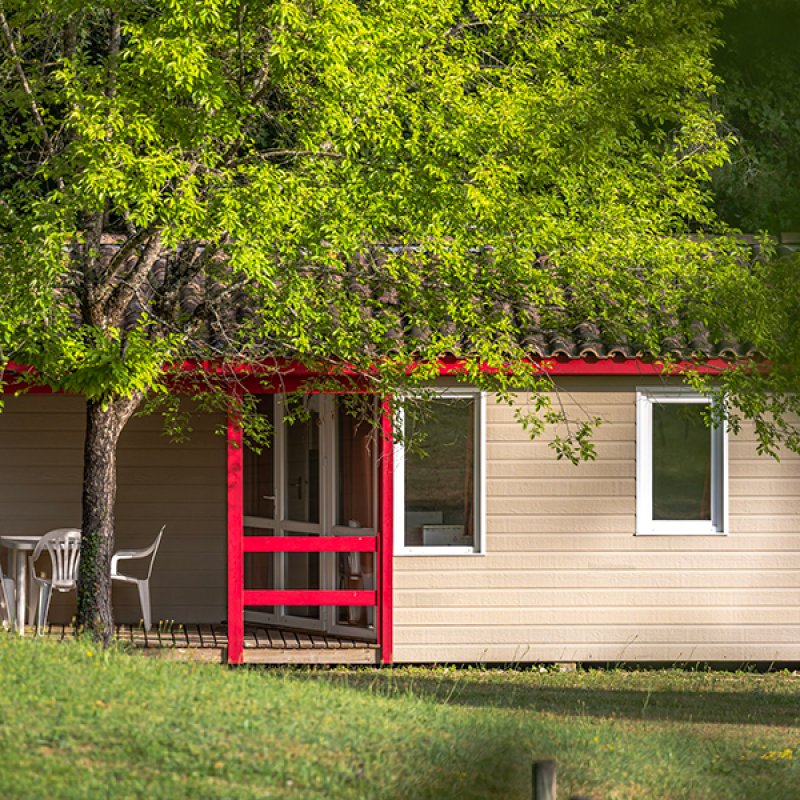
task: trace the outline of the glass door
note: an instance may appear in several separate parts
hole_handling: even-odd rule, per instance
[[[285,422],[285,398],[280,395],[266,395],[259,400],[259,410],[271,423],[274,433],[271,445],[259,454],[244,449],[244,516],[245,535],[271,536],[376,535],[376,437],[371,423],[357,420],[343,411],[333,395],[309,395],[303,411],[291,424]],[[354,590],[375,588],[375,553],[245,553],[245,589],[339,589]],[[246,608],[245,618],[249,621],[370,638],[375,638],[374,609],[359,607],[270,606]]]
[[[331,479],[331,532],[335,535],[377,536],[377,434],[372,424],[347,413],[342,404],[335,404],[331,427],[331,448],[333,468]],[[376,586],[376,553],[335,553],[329,568],[332,572],[330,579],[339,590],[374,590]],[[365,607],[336,607],[329,610],[328,629],[331,633],[375,640],[376,636],[374,608]]]
[[[281,458],[282,496],[280,522],[278,527],[284,535],[318,536],[323,534],[321,511],[323,503],[321,477],[321,395],[311,396],[301,418],[291,424],[281,424],[282,442],[276,449],[276,457]],[[278,584],[281,589],[322,589],[321,553],[286,553],[278,555],[276,567],[279,573]],[[320,606],[282,607],[278,612],[282,622],[315,629],[323,628]],[[282,412],[282,399],[279,395],[275,400]]]
[[[322,421],[320,412],[321,396],[310,396],[300,418],[290,425],[285,422],[284,398],[280,395],[267,395],[259,399],[259,412],[267,417],[274,431],[271,445],[257,454],[246,448],[244,455],[244,535],[309,536],[323,534],[321,511],[323,504],[321,435]],[[323,589],[323,562],[319,553],[246,553],[245,558],[245,588],[250,589]],[[245,620],[321,631],[325,625],[320,607],[294,606],[247,607]]]
[[[275,438],[270,445],[257,453],[246,447],[243,452],[244,472],[243,488],[244,536],[262,536],[275,535],[278,512],[275,454]],[[276,578],[278,559],[274,553],[244,553],[244,585],[246,589],[275,589],[279,586]],[[272,606],[246,607],[245,621],[277,623],[277,609]],[[274,431],[276,415],[274,397],[270,395],[259,398],[258,405],[260,414],[267,418]]]

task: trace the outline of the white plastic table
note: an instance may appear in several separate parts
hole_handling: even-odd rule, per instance
[[[9,551],[9,571],[14,574],[16,583],[16,628],[19,635],[24,635],[27,606],[27,583],[26,554],[33,551],[42,536],[0,536],[0,545]]]

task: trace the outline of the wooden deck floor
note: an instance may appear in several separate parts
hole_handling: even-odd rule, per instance
[[[328,634],[313,633],[249,624],[245,624],[244,663],[303,664],[374,664],[378,662],[379,651],[376,643]],[[148,633],[143,627],[120,623],[115,629],[115,639],[145,654],[179,660],[225,662],[227,647],[227,629],[225,625],[197,624],[174,624],[167,626],[154,627]],[[75,628],[69,625],[49,624],[46,634],[49,638],[64,639],[75,635]]]

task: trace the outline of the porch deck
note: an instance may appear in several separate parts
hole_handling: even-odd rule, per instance
[[[327,634],[298,631],[247,623],[245,627],[244,664],[379,664],[379,649],[376,643],[358,639]],[[115,639],[143,654],[172,660],[222,662],[226,660],[228,642],[226,625],[174,623],[170,625],[154,626],[148,633],[141,625],[119,624],[115,630]],[[45,635],[53,639],[64,639],[75,635],[74,626],[62,624],[49,624]]]

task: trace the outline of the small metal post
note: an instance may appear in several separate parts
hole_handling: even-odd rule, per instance
[[[533,762],[533,800],[556,800],[556,761],[552,760],[544,760]]]

